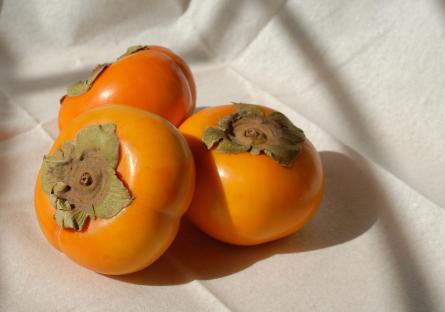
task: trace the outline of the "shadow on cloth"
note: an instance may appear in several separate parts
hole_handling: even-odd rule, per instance
[[[366,141],[376,161],[383,162],[387,159],[385,151],[378,142],[378,138],[373,135],[374,131],[366,122],[365,114],[361,109],[361,105],[350,91],[349,82],[334,68],[329,59],[323,52],[322,46],[312,34],[308,31],[307,27],[295,10],[281,10],[279,17],[284,31],[290,36],[295,48],[301,51],[309,64],[318,75],[327,92],[331,95],[332,103],[337,106],[340,114],[347,117],[345,121],[350,130],[351,135],[355,136],[357,140]],[[436,311],[431,295],[430,287],[422,272],[422,264],[415,251],[415,247],[410,245],[404,230],[397,219],[394,210],[383,190],[379,190],[379,197],[367,197],[379,210],[379,224],[386,241],[387,247],[390,251],[389,258],[395,264],[394,268],[405,300],[406,311]],[[378,181],[371,170],[365,170],[368,174],[368,179],[378,188]]]
[[[227,31],[227,27],[223,27],[222,25],[229,25],[237,20],[241,11],[242,1],[223,1],[217,9],[218,13],[212,21],[210,25],[206,25],[205,30],[201,32],[197,33],[201,43],[205,49],[205,51],[201,51],[195,47],[191,46],[181,54],[184,59],[191,63],[208,62],[215,57],[215,52],[212,46],[208,43],[210,38],[214,36],[221,39]]]
[[[207,236],[196,228],[188,220],[183,220],[181,228],[175,241],[166,253],[160,259],[143,271],[129,275],[112,278],[131,283],[153,285],[166,285],[186,283],[192,280],[201,280],[212,279],[232,274],[242,270],[257,262],[277,254],[305,252],[329,247],[348,242],[367,231],[374,223],[377,217],[378,195],[378,186],[370,176],[363,164],[353,160],[346,155],[333,152],[321,152],[326,180],[326,193],[320,209],[313,220],[299,232],[286,238],[257,246],[245,247],[234,246],[219,242]]]
[[[9,47],[8,42],[2,41],[0,39],[0,67],[2,71],[0,79],[2,89],[7,90],[8,95],[22,94],[36,92],[61,86],[67,86],[74,82],[88,77],[92,69],[84,68],[68,72],[58,73],[54,73],[43,75],[33,78],[26,78],[20,77],[16,71],[16,66],[18,61],[13,52]]]

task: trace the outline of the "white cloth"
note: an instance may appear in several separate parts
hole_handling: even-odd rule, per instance
[[[445,304],[445,210],[445,105],[445,4],[444,0],[276,1],[105,1],[0,0],[0,311],[383,311],[443,311]],[[84,77],[94,64],[112,60],[133,44],[155,44],[167,46],[185,58],[193,70],[197,84],[199,106],[210,106],[235,101],[259,103],[281,110],[302,128],[320,151],[326,175],[326,196],[317,217],[300,232],[286,239],[255,247],[235,247],[215,242],[185,221],[176,241],[161,259],[141,273],[119,278],[106,277],[79,267],[49,245],[38,228],[33,207],[33,187],[42,158],[57,135],[58,101],[67,84]]]

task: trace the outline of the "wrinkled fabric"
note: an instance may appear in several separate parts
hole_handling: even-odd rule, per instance
[[[51,1],[0,0],[0,311],[343,311],[441,311],[445,305],[445,263],[442,258],[445,251],[445,143],[445,70],[445,4],[444,0],[344,1],[193,1],[179,0],[157,1]],[[58,134],[57,119],[59,100],[68,84],[85,77],[95,64],[111,61],[135,43],[165,45],[184,57],[191,67],[197,83],[199,107],[219,105],[232,101],[263,104],[283,112],[303,130],[320,152],[326,179],[326,194],[318,214],[303,230],[287,238],[255,247],[233,247],[210,239],[185,220],[175,242],[157,262],[142,272],[122,277],[107,277],[80,267],[50,246],[39,229],[34,212],[33,196],[35,180],[43,157]]]

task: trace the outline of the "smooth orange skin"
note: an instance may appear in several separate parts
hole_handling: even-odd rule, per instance
[[[183,59],[178,55],[169,49],[161,46],[151,45],[149,45],[148,48],[151,49],[161,52],[168,56],[180,67],[186,78],[188,82],[190,89],[192,98],[193,106],[193,110],[195,107],[197,94],[196,96],[196,85],[191,70],[187,64],[184,59]]]
[[[63,129],[73,118],[84,112],[93,108],[117,103],[140,108],[164,117],[176,126],[193,113],[195,106],[196,94],[194,81],[190,70],[183,60],[168,49],[160,47],[154,47],[133,53],[118,60],[109,66],[94,82],[91,88],[83,94],[78,96],[64,96],[59,112],[59,128]]]
[[[180,130],[185,136],[194,155],[197,173],[195,193],[190,207],[186,214],[189,219],[200,229],[214,238],[225,242],[237,245],[254,245],[274,240],[294,233],[310,220],[319,206],[323,196],[324,184],[321,161],[317,152],[307,138],[302,144],[302,150],[290,168],[283,167],[269,157],[263,154],[255,156],[248,153],[230,154],[217,152],[214,148],[207,150],[201,139],[204,130],[210,126],[216,126],[219,119],[234,112],[235,108],[231,105],[207,108],[193,115],[180,126]],[[272,110],[264,108],[267,112]]]
[[[154,261],[164,252],[174,239],[177,233],[181,217],[189,206],[194,189],[195,179],[195,169],[192,155],[184,139],[176,128],[164,119],[151,113],[125,106],[109,106],[85,112],[70,123],[61,133],[50,150],[49,155],[53,154],[65,141],[74,139],[76,134],[81,128],[94,124],[114,123],[118,126],[116,132],[120,140],[120,158],[117,171],[135,199],[131,204],[112,218],[91,220],[84,230],[78,232],[58,226],[53,218],[54,208],[49,201],[48,195],[42,191],[40,173],[37,179],[35,191],[35,211],[42,231],[51,244],[79,264],[100,273],[112,275],[125,274],[138,271],[146,267]]]

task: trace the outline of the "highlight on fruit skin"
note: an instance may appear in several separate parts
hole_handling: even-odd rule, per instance
[[[90,109],[117,103],[139,108],[162,116],[176,126],[193,113],[196,101],[196,87],[192,73],[188,65],[181,57],[165,47],[151,45],[153,46],[135,46],[128,48],[127,52],[112,63],[106,63],[97,65],[86,79],[71,84],[67,89],[67,94],[61,98],[61,105],[58,118],[59,128],[63,129],[73,118]]]
[[[295,126],[285,115],[263,106],[240,103],[206,108],[191,116],[180,126],[180,130],[187,140],[194,156],[196,167],[196,187],[192,202],[186,214],[193,224],[210,236],[221,241],[237,245],[256,245],[284,237],[297,231],[311,219],[320,205],[324,190],[324,181],[320,157],[314,147],[301,129]]]
[[[44,160],[36,182],[35,193],[35,211],[41,230],[50,243],[76,263],[100,273],[114,275],[131,273],[143,269],[159,258],[173,241],[177,233],[181,218],[189,206],[193,194],[195,182],[195,169],[192,154],[184,138],[174,126],[163,118],[151,113],[127,106],[110,105],[91,110],[80,115],[64,128]]]

